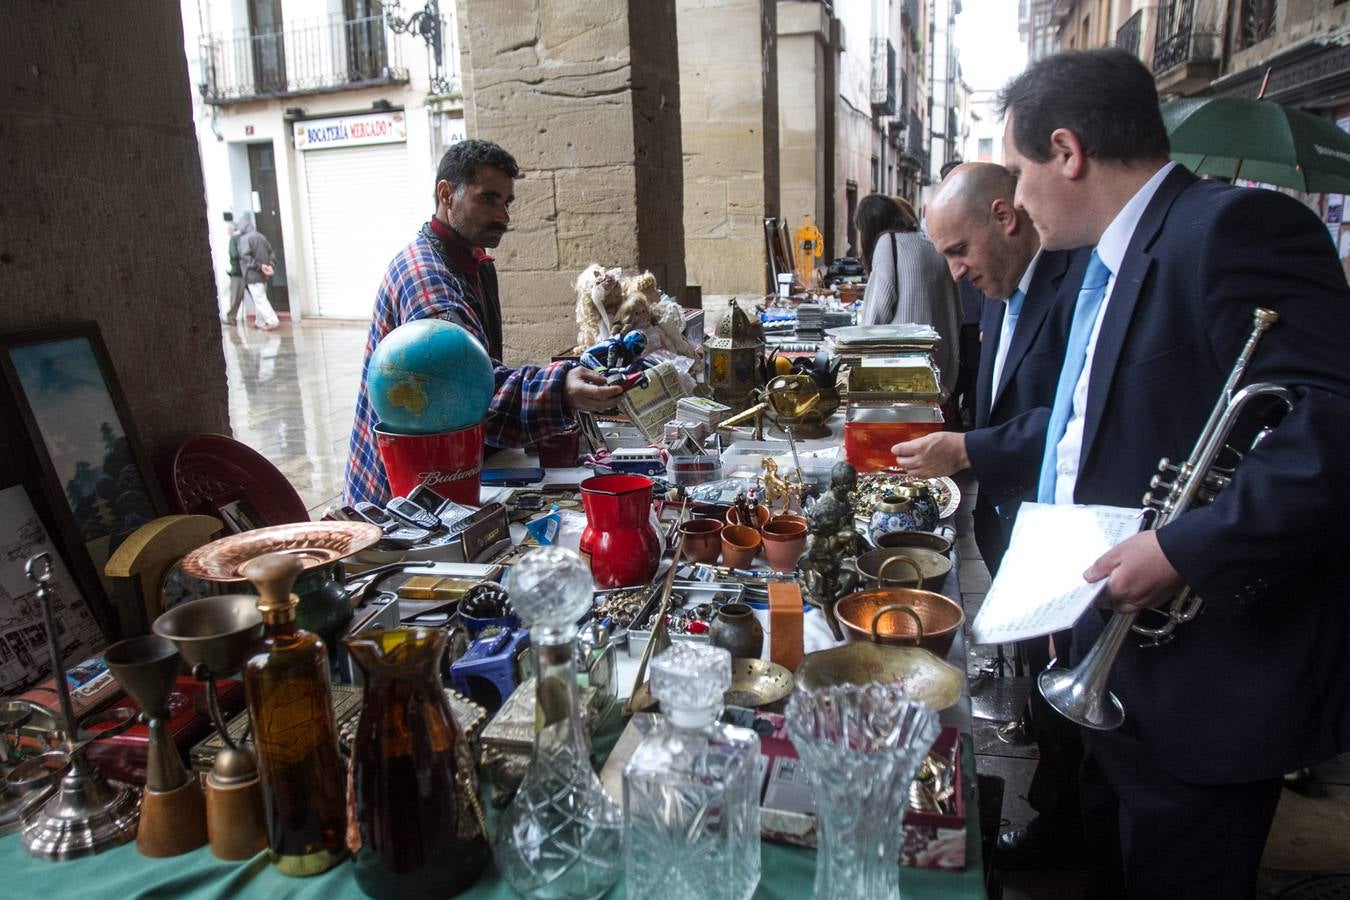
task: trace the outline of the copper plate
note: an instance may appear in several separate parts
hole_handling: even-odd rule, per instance
[[[793,691],[794,677],[790,670],[778,664],[760,659],[736,658],[732,660],[732,680],[730,688],[724,693],[724,702],[728,705],[751,708],[769,705],[785,698]]]
[[[357,522],[325,521],[287,524],[256,529],[225,537],[195,550],[182,560],[181,568],[188,575],[209,581],[230,582],[246,580],[240,572],[249,561],[268,553],[283,553],[297,557],[306,570],[329,564],[374,545],[382,536],[381,528],[373,524]]]
[[[839,684],[896,683],[909,696],[927,703],[936,710],[943,710],[959,702],[964,681],[964,672],[922,648],[909,646],[896,646],[859,641],[830,649],[807,654],[797,672],[797,680],[807,691]]]

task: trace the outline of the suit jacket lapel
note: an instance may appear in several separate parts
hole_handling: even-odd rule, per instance
[[[995,387],[992,383],[993,370],[1006,304],[1001,301],[985,299],[983,303],[983,307],[980,325],[982,335],[980,356],[976,390],[976,411],[975,424],[977,428],[986,427],[989,421],[992,395]]]
[[[1010,383],[1018,366],[1038,333],[1049,311],[1054,305],[1055,298],[1068,266],[1069,256],[1068,251],[1044,251],[1041,256],[1024,300],[1021,313],[1012,336],[998,385],[994,393],[993,407],[996,407],[1006,385]]]
[[[1086,465],[1115,375],[1119,358],[1145,281],[1153,264],[1153,258],[1149,252],[1172,204],[1181,191],[1197,179],[1181,166],[1177,166],[1164,180],[1150,202],[1134,231],[1119,272],[1115,278],[1093,354],[1080,459],[1080,473]]]

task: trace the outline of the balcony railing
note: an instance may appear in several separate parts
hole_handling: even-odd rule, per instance
[[[1276,15],[1276,0],[1243,0],[1241,14],[1241,28],[1239,34],[1240,48],[1246,49],[1273,36],[1275,31]]]
[[[1160,74],[1183,63],[1210,62],[1217,61],[1220,37],[1218,27],[1212,23],[1196,22],[1195,0],[1164,0],[1159,4],[1153,64],[1154,72]]]
[[[207,36],[202,41],[201,95],[207,103],[220,104],[267,97],[282,97],[355,87],[408,82],[409,73],[401,64],[399,41],[392,40],[382,15],[350,19],[339,15],[323,20],[311,20],[288,26],[279,32],[254,35],[245,30]]]
[[[1142,31],[1142,24],[1143,10],[1141,9],[1133,14],[1117,31],[1115,41],[1115,47],[1124,50],[1137,57],[1139,56]]]
[[[883,37],[872,37],[871,42],[871,64],[870,101],[874,113],[880,115],[894,115],[896,110],[896,82],[897,56],[895,48],[891,41]]]

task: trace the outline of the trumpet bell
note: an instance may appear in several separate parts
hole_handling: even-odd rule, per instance
[[[1123,706],[1115,695],[1108,690],[1094,689],[1087,679],[1080,676],[1079,669],[1057,669],[1043,670],[1038,676],[1038,687],[1046,701],[1059,713],[1079,725],[1096,730],[1112,730],[1120,727],[1125,717]]]

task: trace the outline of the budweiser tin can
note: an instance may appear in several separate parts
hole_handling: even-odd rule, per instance
[[[425,485],[444,498],[468,505],[478,506],[484,442],[483,427],[480,423],[451,431],[428,435],[410,435],[391,433],[376,425],[377,443],[393,495],[406,496],[419,485]]]

